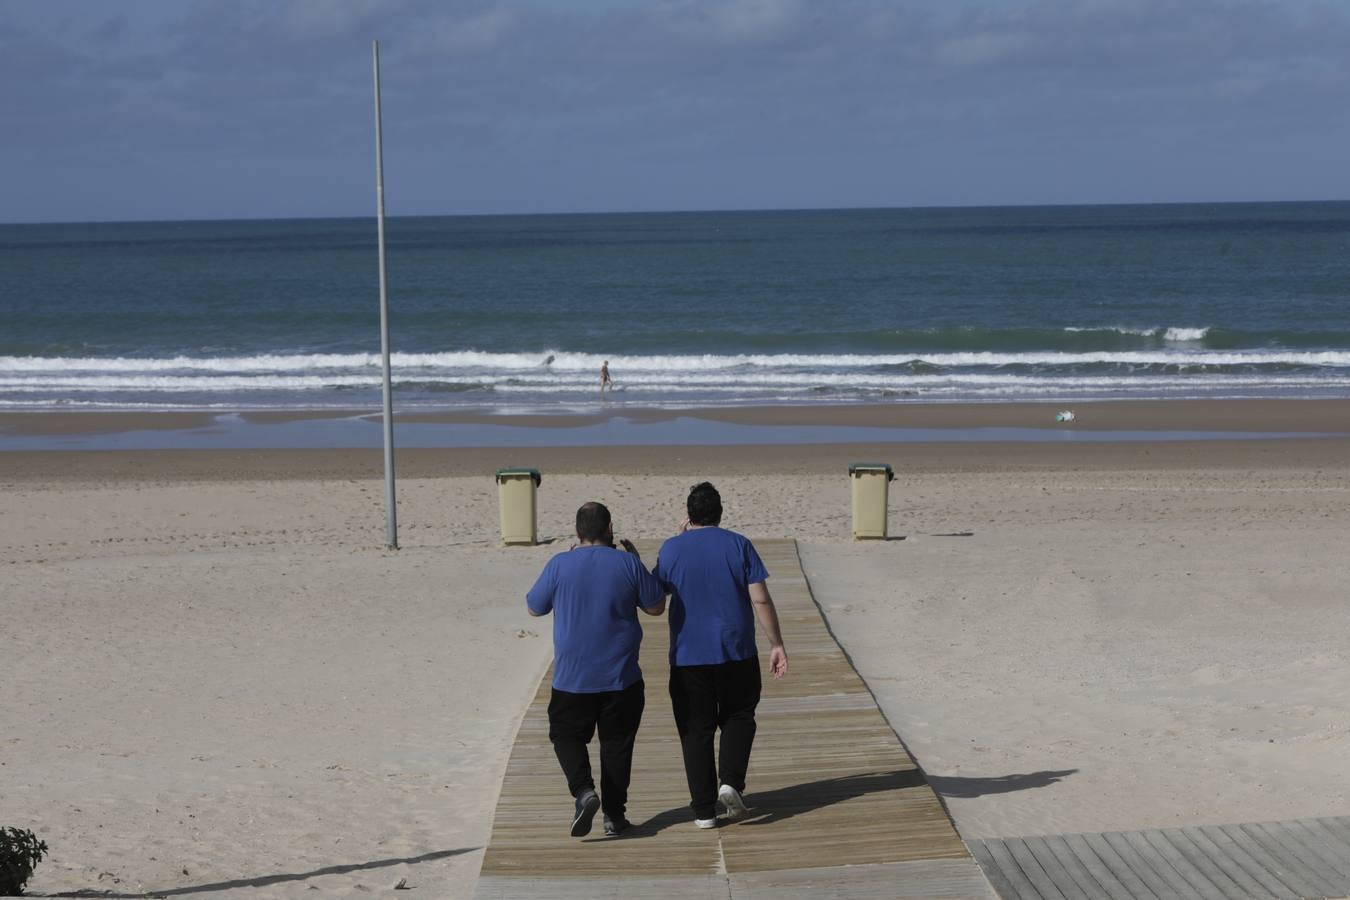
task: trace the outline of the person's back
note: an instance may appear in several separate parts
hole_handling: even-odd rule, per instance
[[[717,526],[707,526],[688,530],[667,540],[660,549],[655,574],[671,592],[668,613],[671,633],[670,660],[672,665],[707,665],[746,659],[756,655],[755,626],[748,585],[766,580],[767,573],[751,542],[740,534]]]
[[[654,606],[649,575],[635,555],[605,546],[580,546],[551,558],[528,598],[531,611],[538,615],[554,612],[555,688],[578,693],[621,690],[641,678],[637,660],[643,631],[637,619],[637,598],[645,597]]]

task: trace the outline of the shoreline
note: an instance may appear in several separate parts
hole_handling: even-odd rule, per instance
[[[681,419],[749,426],[809,426],[932,429],[1014,428],[1089,431],[1112,430],[1286,432],[1329,432],[1350,434],[1350,399],[1233,399],[1104,400],[1080,402],[915,402],[851,404],[816,404],[672,408],[628,407],[619,402],[600,411],[549,413],[493,413],[475,409],[395,412],[395,424],[488,425],[548,429],[583,427],[620,419],[648,425]],[[205,427],[233,418],[251,425],[263,426],[332,420],[382,421],[379,409],[351,408],[347,409],[262,409],[133,411],[127,410],[70,411],[60,410],[0,411],[0,448],[6,436],[88,435],[142,431],[180,431]],[[1077,416],[1071,426],[1055,421],[1057,411],[1072,408]]]
[[[934,404],[840,407],[825,406],[682,410],[622,410],[623,419],[637,419],[628,434],[658,422],[695,436],[688,442],[655,440],[629,444],[621,440],[578,445],[555,439],[575,431],[578,417],[602,429],[615,418],[550,416],[490,416],[453,412],[398,415],[399,423],[453,423],[463,431],[499,435],[508,422],[516,442],[408,446],[395,437],[397,478],[488,476],[505,466],[528,465],[550,474],[746,474],[801,475],[843,472],[851,461],[889,461],[898,473],[1126,469],[1344,468],[1350,465],[1350,401],[1234,401],[1125,401],[1080,406],[1072,427],[1054,423],[1054,404]],[[361,446],[119,447],[80,446],[83,438],[204,428],[207,442],[221,433],[211,413],[0,413],[0,481],[15,483],[54,481],[196,481],[375,479],[384,477],[377,415],[362,414],[376,439]],[[302,427],[352,413],[298,410],[245,413],[261,427]],[[978,429],[1009,429],[1014,422],[1038,432],[1034,440],[950,439],[952,433],[978,435]],[[739,429],[733,442],[702,442],[696,438],[726,426]],[[905,429],[934,429],[946,439],[893,439]],[[6,438],[30,438],[37,446],[6,448]],[[1221,429],[1239,429],[1244,437],[1222,439]],[[1286,436],[1320,430],[1318,438]],[[74,436],[75,446],[63,445],[61,438]],[[1115,439],[1133,433],[1145,439]]]
[[[1350,470],[1350,439],[1337,437],[1320,439],[1073,444],[1017,443],[836,444],[683,446],[396,449],[396,479],[491,477],[498,468],[526,466],[540,469],[546,479],[553,475],[582,475],[781,476],[838,475],[842,480],[851,462],[878,461],[891,463],[899,481],[907,475],[944,473],[1082,471]],[[12,451],[0,453],[0,483],[33,484],[48,482],[150,483],[192,482],[382,480],[384,455],[380,449],[253,449],[249,450],[188,450]]]

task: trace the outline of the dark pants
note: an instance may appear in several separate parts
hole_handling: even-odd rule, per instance
[[[719,784],[726,784],[743,793],[753,739],[756,732],[755,710],[760,698],[761,678],[758,657],[715,665],[671,666],[670,691],[676,724],[681,740],[685,768],[694,814],[699,819],[713,818]],[[719,726],[721,730],[719,765],[714,765],[714,733]]]
[[[549,736],[573,797],[595,787],[587,746],[598,727],[600,744],[602,810],[613,817],[624,815],[630,778],[633,748],[645,704],[644,682],[640,680],[626,689],[599,693],[574,693],[553,689],[548,711],[550,727]]]

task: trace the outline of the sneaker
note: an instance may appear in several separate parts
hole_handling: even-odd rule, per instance
[[[716,828],[718,824],[718,820],[715,818],[704,819],[696,818],[695,821],[696,826],[701,829],[711,829]]]
[[[616,836],[627,832],[632,826],[631,822],[622,815],[612,816],[606,812],[603,817],[603,826],[604,834],[608,836]]]
[[[600,800],[594,789],[586,789],[576,799],[574,817],[571,828],[571,837],[581,837],[590,833],[594,816],[600,806]]]
[[[728,785],[724,784],[719,788],[718,799],[726,808],[728,819],[733,821],[741,818],[748,814],[748,809],[739,791]]]

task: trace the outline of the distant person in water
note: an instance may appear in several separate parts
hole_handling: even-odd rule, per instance
[[[613,383],[609,372],[608,363],[606,359],[602,365],[600,373],[601,377],[600,391],[602,398],[608,388],[611,392],[613,388]]]

